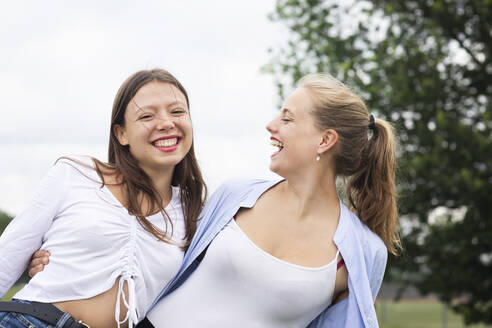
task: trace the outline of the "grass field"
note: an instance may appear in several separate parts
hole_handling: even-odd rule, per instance
[[[14,285],[4,296],[1,300],[3,301],[7,301],[11,299],[15,293],[21,289],[22,287],[22,285]]]
[[[378,302],[376,305],[376,310],[381,328],[443,328],[443,305],[436,301],[407,301],[403,302],[390,302],[386,303],[386,309],[383,304]],[[473,325],[465,326],[461,317],[449,309],[447,312],[447,328],[492,328],[492,325]]]

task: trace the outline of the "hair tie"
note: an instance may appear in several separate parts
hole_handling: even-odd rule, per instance
[[[374,130],[375,126],[375,120],[373,115],[371,114],[369,118],[369,123],[368,128]]]
[[[375,137],[376,135],[377,137],[377,130],[375,128],[375,119],[373,115],[371,114],[370,113],[369,122],[368,128],[372,130]]]

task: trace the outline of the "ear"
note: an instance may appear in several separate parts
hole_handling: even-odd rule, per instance
[[[126,133],[125,127],[118,124],[117,124],[113,126],[113,131],[120,144],[123,146],[127,146],[129,144],[128,139]]]
[[[336,144],[338,140],[338,134],[335,130],[331,129],[328,129],[323,132],[320,142],[318,146],[318,154],[321,154],[333,148]]]

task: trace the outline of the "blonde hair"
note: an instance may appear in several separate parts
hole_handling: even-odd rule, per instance
[[[396,144],[392,126],[383,119],[375,119],[374,124],[370,127],[370,117],[365,103],[344,84],[328,74],[310,74],[302,78],[298,83],[298,87],[304,88],[310,93],[314,106],[312,113],[315,118],[315,123],[319,129],[332,129],[336,131],[339,137],[335,150],[335,165],[336,175],[346,177],[346,194],[352,208],[359,218],[364,223],[383,240],[389,252],[396,255],[401,246],[400,240],[397,230],[397,196],[395,182],[396,157],[395,152]]]

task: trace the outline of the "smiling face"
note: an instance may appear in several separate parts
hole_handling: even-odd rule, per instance
[[[124,116],[124,125],[115,125],[115,134],[121,145],[128,146],[131,154],[137,161],[140,167],[148,173],[166,168],[173,168],[183,159],[190,149],[192,144],[192,126],[186,99],[184,94],[180,90],[170,83],[152,81],[142,86],[128,104]]]
[[[266,128],[271,134],[271,142],[277,149],[271,156],[270,170],[284,177],[310,166],[314,165],[323,140],[323,132],[318,129],[315,125],[314,118],[311,112],[314,105],[307,90],[303,88],[297,88],[285,101],[283,107],[280,113],[277,117],[267,124]]]

